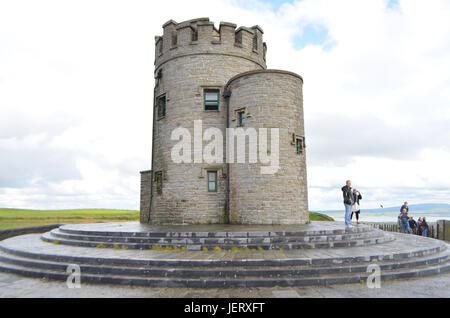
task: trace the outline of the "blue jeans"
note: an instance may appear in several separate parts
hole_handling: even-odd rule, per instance
[[[422,234],[424,237],[428,237],[428,229],[424,229]]]
[[[404,233],[408,233],[409,235],[410,231],[409,224],[408,222],[403,222],[401,223],[402,225],[403,231]]]
[[[346,226],[350,226],[351,222],[350,224],[350,219],[352,211],[352,205],[344,204],[345,208],[345,224]]]

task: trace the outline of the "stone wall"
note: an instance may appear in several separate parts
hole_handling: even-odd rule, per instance
[[[230,108],[231,128],[238,128],[237,110],[245,112],[243,129],[252,128],[267,128],[268,142],[268,154],[270,154],[270,128],[279,128],[279,170],[274,174],[262,174],[261,167],[267,165],[262,163],[260,157],[257,163],[249,163],[248,151],[249,141],[247,137],[246,146],[247,151],[245,163],[237,163],[231,164],[230,181],[230,219],[232,223],[255,224],[302,224],[309,221],[306,170],[305,148],[299,155],[296,151],[295,136],[304,142],[304,128],[302,94],[303,78],[293,73],[276,70],[261,70],[241,74],[230,80],[227,88],[231,91]]]
[[[15,236],[27,234],[38,233],[43,233],[59,227],[63,224],[49,224],[51,225],[46,225],[29,227],[17,228],[2,230],[0,230],[0,240],[2,240]]]
[[[223,223],[225,219],[227,188],[227,170],[225,144],[223,162],[207,162],[174,163],[171,157],[172,147],[180,141],[171,139],[171,134],[177,128],[186,128],[194,139],[194,121],[201,120],[203,133],[209,127],[218,128],[225,137],[228,123],[232,128],[235,122],[227,123],[227,116],[234,117],[234,109],[228,112],[223,94],[229,81],[233,92],[230,101],[236,107],[248,107],[253,116],[247,121],[255,127],[282,127],[281,137],[282,167],[275,176],[260,176],[259,167],[251,165],[233,167],[230,176],[231,190],[232,222],[254,224],[288,224],[305,223],[308,219],[306,181],[306,167],[304,151],[301,155],[295,154],[295,147],[292,143],[292,135],[304,136],[301,86],[303,81],[298,75],[282,71],[258,72],[266,69],[266,44],[262,41],[263,30],[258,26],[237,28],[233,23],[221,22],[218,30],[207,17],[178,23],[171,20],[163,25],[163,35],[155,37],[155,75],[152,153],[152,180],[145,174],[141,174],[141,222],[148,223],[148,212],[150,207],[150,224],[178,224]],[[205,111],[203,95],[205,89],[220,89],[219,111]],[[218,192],[207,192],[207,170],[215,170],[218,174]],[[165,116],[158,116],[157,99],[165,98],[166,111]],[[155,191],[159,174],[161,181],[160,191]],[[210,141],[203,141],[202,146],[206,146]]]
[[[212,22],[200,19],[177,24],[171,20],[165,24],[163,38],[156,38],[156,50],[157,54],[155,73],[159,75],[155,83],[155,98],[166,96],[166,115],[162,119],[154,115],[153,130],[153,156],[152,169],[154,174],[160,171],[162,175],[162,194],[153,191],[150,222],[154,224],[168,224],[223,223],[225,215],[226,187],[226,165],[222,163],[174,163],[171,158],[171,150],[178,140],[171,140],[171,134],[178,126],[188,129],[193,139],[194,135],[193,127],[195,120],[202,120],[203,131],[210,127],[217,127],[225,136],[226,122],[226,100],[221,96],[219,111],[204,111],[203,89],[219,89],[222,96],[227,81],[237,74],[251,70],[263,69],[265,65],[263,54],[262,33],[259,27],[249,28],[241,28],[237,33],[234,25],[227,23],[222,23],[219,31],[214,29]],[[218,170],[218,192],[207,192],[206,170]],[[257,34],[260,44],[257,50],[252,49],[253,34]],[[192,27],[198,29],[198,40],[190,41]],[[242,44],[236,43],[235,36],[238,33],[242,33]],[[177,45],[172,45],[171,38],[172,34],[177,34]],[[158,47],[164,42],[162,52]],[[153,188],[157,185],[153,177]],[[204,146],[210,142],[202,142]],[[141,205],[141,210],[147,209]]]
[[[150,205],[151,187],[152,173],[151,169],[146,171],[141,171],[140,173],[141,177],[140,192],[140,222],[143,223],[147,223],[149,214]]]

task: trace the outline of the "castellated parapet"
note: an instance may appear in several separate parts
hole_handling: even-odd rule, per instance
[[[302,97],[302,80],[300,76],[289,72],[266,69],[266,45],[263,41],[263,30],[258,26],[237,28],[235,24],[221,21],[218,30],[207,17],[178,23],[171,20],[163,24],[163,35],[155,37],[155,74],[152,155],[152,170],[141,172],[141,222],[156,224],[194,224],[217,223],[266,224],[300,224],[308,221]],[[246,163],[225,163],[225,140],[223,163],[194,162],[190,163],[174,163],[171,157],[172,147],[179,142],[170,138],[175,128],[184,127],[194,136],[194,121],[201,120],[203,132],[210,127],[218,128],[226,137],[226,129],[236,127],[236,110],[246,110],[244,128],[280,127],[280,169],[273,175],[256,175],[260,164]],[[219,93],[216,108],[206,107],[205,94],[210,91]],[[209,172],[215,172],[215,191],[209,191],[208,178]],[[301,140],[301,152],[297,153],[296,139]],[[210,141],[203,141],[204,148]]]
[[[217,55],[233,57],[237,57],[251,61],[257,64],[262,68],[266,68],[265,55],[266,49],[266,45],[263,41],[263,30],[257,25],[250,28],[244,27],[236,28],[236,24],[225,22],[221,22],[217,31],[213,23],[207,18],[199,18],[180,23],[170,20],[163,25],[163,36],[155,36],[155,70],[165,63],[175,58],[200,54],[203,55]]]

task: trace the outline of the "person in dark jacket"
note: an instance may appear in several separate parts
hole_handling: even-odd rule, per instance
[[[406,209],[406,212],[410,213],[409,212],[408,202],[405,201],[403,205],[401,206],[400,211],[401,213],[403,209]]]
[[[417,223],[417,235],[420,235],[421,237],[422,233],[422,219],[423,218],[419,217]]]
[[[428,237],[429,231],[429,227],[427,222],[426,221],[426,217],[423,217],[422,222],[422,236],[427,237]]]
[[[417,234],[417,223],[414,219],[413,217],[410,217],[409,221],[409,225],[411,230],[411,234]]]
[[[343,198],[345,209],[345,225],[350,228],[351,224],[350,217],[351,217],[352,207],[354,203],[354,199],[352,190],[351,185],[351,181],[347,179],[346,184],[346,185],[341,188],[341,189],[343,193]]]
[[[409,222],[409,217],[408,213],[406,209],[403,209],[399,217],[400,217],[401,224],[403,232],[403,233],[407,233],[410,234]]]
[[[362,198],[362,197],[359,191],[356,190],[358,189],[353,189],[353,193],[354,203],[352,207],[352,211],[350,219],[350,223],[352,220],[353,214],[357,215],[356,216],[357,224],[360,224],[359,220],[360,208],[360,201]]]

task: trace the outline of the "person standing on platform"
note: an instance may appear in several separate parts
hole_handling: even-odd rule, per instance
[[[411,230],[411,234],[417,234],[417,223],[414,219],[413,217],[410,217],[409,221],[409,225]]]
[[[343,195],[345,210],[345,226],[350,228],[351,224],[350,218],[351,218],[352,207],[354,203],[354,199],[352,190],[351,185],[351,181],[347,179],[346,184],[346,185],[341,188]]]
[[[409,212],[408,202],[405,201],[403,205],[401,206],[400,211],[401,213],[403,209],[406,209],[406,212],[410,213]]]
[[[407,233],[410,234],[409,222],[409,218],[408,213],[406,209],[403,209],[400,215],[402,229],[403,231],[403,233]]]
[[[421,237],[422,233],[422,217],[419,217],[417,223],[417,235],[420,235]]]
[[[427,222],[426,221],[426,217],[423,217],[422,222],[422,236],[427,237],[428,237],[429,231],[429,226]]]
[[[352,207],[352,211],[350,219],[350,223],[352,220],[353,214],[357,215],[356,216],[357,224],[360,224],[359,220],[360,208],[360,201],[362,198],[362,197],[359,191],[356,190],[358,189],[353,189],[353,193],[354,203]]]

